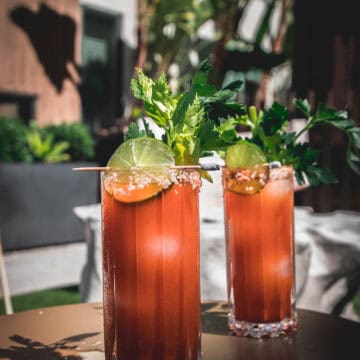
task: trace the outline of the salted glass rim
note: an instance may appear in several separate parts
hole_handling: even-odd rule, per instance
[[[124,169],[115,167],[109,167],[98,170],[101,172],[122,172],[141,171],[162,170],[191,170],[195,171],[200,170],[202,169],[200,165],[176,165],[170,166],[167,165],[163,166],[144,166],[132,167],[128,169]]]
[[[242,171],[244,170],[251,169],[257,167],[265,167],[265,166],[269,167],[270,170],[274,170],[286,167],[289,168],[293,169],[293,165],[291,164],[280,164],[282,163],[275,161],[277,162],[268,162],[262,163],[247,167],[241,168],[243,167],[230,167],[225,164],[224,165],[220,165],[220,169],[240,170]]]

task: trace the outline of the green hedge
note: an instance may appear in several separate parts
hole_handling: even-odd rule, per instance
[[[94,142],[88,128],[81,123],[73,123],[69,124],[65,123],[63,124],[55,125],[51,125],[44,128],[44,130],[54,135],[54,140],[57,142],[65,141],[69,143],[70,146],[67,152],[70,154],[72,161],[79,161],[89,159],[93,159],[94,155]]]
[[[17,118],[0,118],[0,162],[24,162],[26,163],[39,162],[85,161],[94,159],[94,140],[87,126],[82,123],[73,123],[69,124],[65,123],[57,125],[50,125],[43,127],[39,127],[33,122],[29,125],[25,125],[21,119]]]
[[[27,129],[20,119],[16,118],[0,118],[0,161],[7,162],[22,162],[29,163],[33,161],[33,158],[30,151],[27,141],[26,135]]]

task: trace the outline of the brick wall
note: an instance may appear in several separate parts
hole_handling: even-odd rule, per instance
[[[22,96],[31,96],[35,98],[34,107],[34,117],[39,124],[58,123],[64,121],[68,122],[80,120],[81,112],[81,103],[77,85],[79,77],[76,68],[80,61],[81,55],[80,39],[81,35],[81,10],[78,0],[0,0],[0,94],[8,94]]]

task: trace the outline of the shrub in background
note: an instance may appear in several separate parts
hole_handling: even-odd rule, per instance
[[[66,152],[69,147],[69,143],[65,141],[54,141],[54,137],[53,134],[49,133],[38,127],[33,121],[26,133],[26,136],[29,148],[35,162],[40,162],[55,163],[62,162],[70,160],[70,155]]]
[[[33,162],[33,158],[29,149],[26,137],[27,128],[23,122],[18,118],[8,118],[0,117],[0,161],[7,162],[22,162],[29,163]]]
[[[44,131],[53,135],[55,142],[61,142],[65,141],[69,144],[69,148],[67,151],[70,155],[72,161],[78,161],[89,160],[93,159],[94,155],[94,141],[90,131],[87,126],[82,123],[66,123],[62,124],[45,126]]]
[[[53,125],[42,127],[37,126],[34,121],[26,126],[20,118],[0,118],[0,162],[23,162],[27,163],[38,162],[49,162],[53,163],[69,161],[80,161],[93,159],[94,155],[94,143],[92,135],[86,125],[80,123]]]

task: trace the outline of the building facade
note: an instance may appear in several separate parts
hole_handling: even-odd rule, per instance
[[[134,1],[96,0],[1,0],[0,5],[0,116],[21,117],[27,122],[34,118],[39,125],[83,120],[93,128],[111,126],[121,115],[126,99],[129,78],[127,69],[131,66],[131,54],[136,45],[135,26],[136,13]]]

